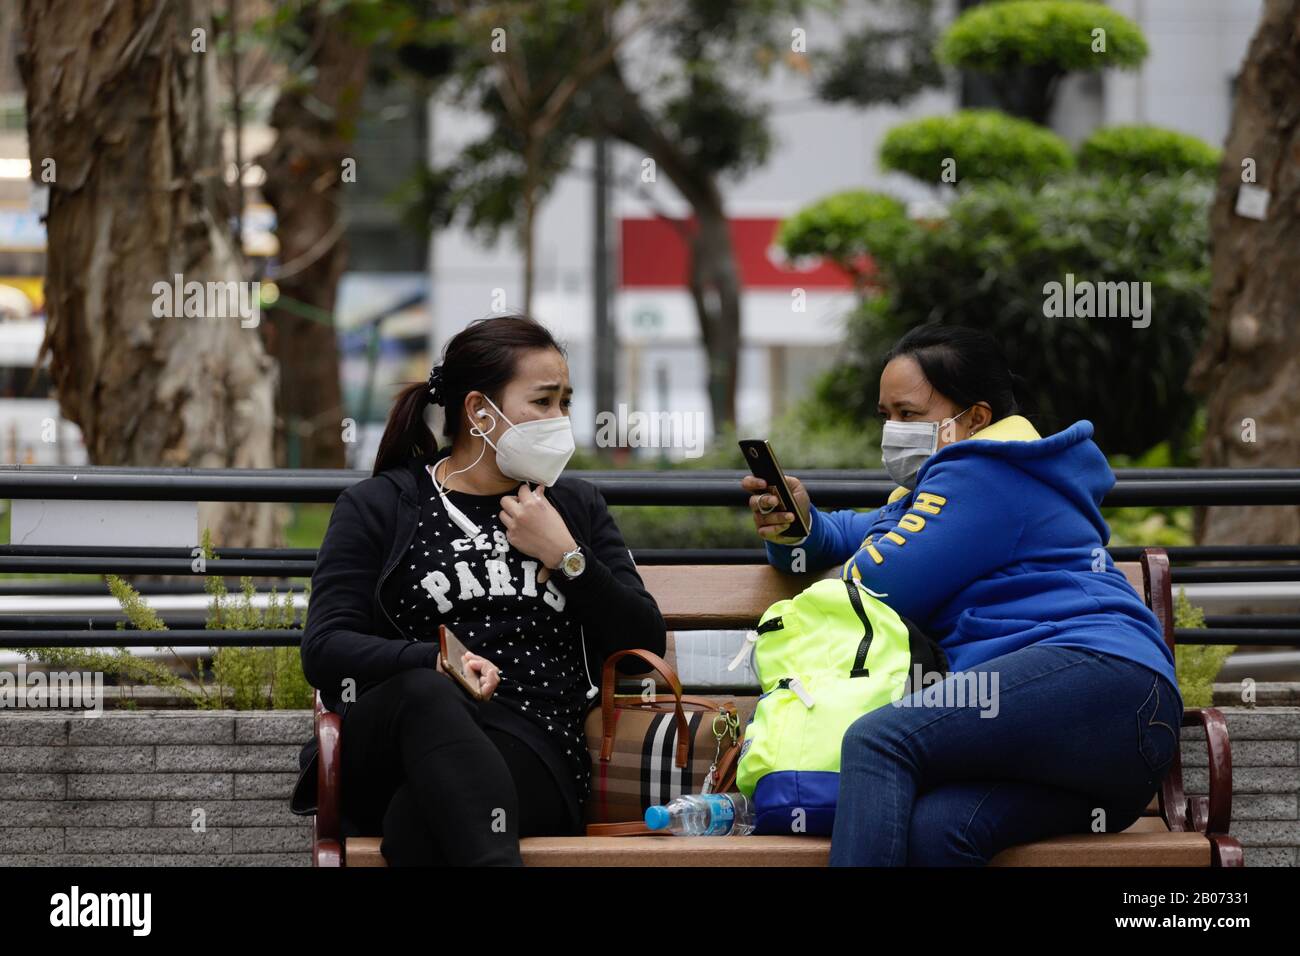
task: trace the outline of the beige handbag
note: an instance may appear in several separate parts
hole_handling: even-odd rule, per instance
[[[678,677],[662,658],[646,650],[623,650],[606,658],[602,672],[601,704],[588,715],[585,728],[592,764],[592,786],[586,807],[587,835],[625,835],[649,833],[643,822],[647,806],[665,804],[678,795],[733,790],[742,734],[735,700],[683,695]],[[642,659],[661,676],[673,694],[625,695],[615,694],[616,664],[627,655]]]

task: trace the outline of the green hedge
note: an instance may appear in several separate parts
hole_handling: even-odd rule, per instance
[[[1111,176],[1176,175],[1189,172],[1213,176],[1217,171],[1221,155],[1220,151],[1194,136],[1153,126],[1136,124],[1102,128],[1093,133],[1080,147],[1078,157],[1080,167],[1086,171]]]
[[[1214,185],[1201,176],[1184,177],[1130,180],[1065,175],[1033,190],[994,182],[965,188],[950,206],[948,218],[930,228],[914,230],[883,266],[888,278],[887,294],[864,304],[850,321],[845,366],[828,379],[828,405],[847,409],[861,421],[873,415],[882,354],[908,329],[925,323],[951,323],[983,328],[999,339],[1013,369],[1030,381],[1026,398],[1041,427],[1055,431],[1083,418],[1094,422],[1098,443],[1110,453],[1141,454],[1163,440],[1185,435],[1198,404],[1185,388],[1186,374],[1200,343],[1209,307],[1208,212]],[[1136,329],[1127,318],[1048,317],[1044,309],[1046,283],[1063,283],[1067,274],[1088,282],[1151,282],[1150,326]]]
[[[881,163],[885,168],[900,171],[927,182],[940,182],[945,160],[954,159],[957,181],[1033,181],[1073,169],[1074,157],[1069,147],[1061,137],[1029,121],[1015,118],[995,110],[966,110],[948,115],[928,117],[903,123],[891,129],[883,139],[880,152]]]
[[[1052,65],[1068,71],[1138,66],[1150,52],[1139,28],[1128,18],[1101,4],[1076,0],[1011,0],[977,6],[958,17],[941,39],[937,52],[940,60],[951,65],[986,72],[1002,72],[1021,66],[1041,64]],[[1093,52],[1093,29],[1105,30],[1105,53]]]
[[[880,422],[874,414],[866,421],[849,419],[809,396],[774,421],[770,429],[746,432],[744,436],[769,438],[786,472],[796,477],[809,468],[880,468]],[[754,527],[745,492],[736,481],[736,507],[644,506],[610,506],[629,548],[761,548],[763,544]],[[658,465],[675,470],[745,469],[745,464],[736,443],[737,433],[732,427],[720,433],[709,450],[702,457]],[[581,450],[570,460],[570,469],[595,469],[616,467],[608,455]],[[627,467],[641,469],[657,467],[652,463],[633,461]]]
[[[881,193],[864,190],[850,190],[823,197],[782,222],[776,238],[777,243],[790,258],[811,255],[826,257],[851,274],[856,274],[860,257],[873,253],[880,254],[895,245],[906,231],[913,228],[907,217],[905,204],[895,198]]]

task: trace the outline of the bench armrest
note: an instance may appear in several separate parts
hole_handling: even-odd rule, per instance
[[[340,746],[341,734],[341,719],[339,715],[325,708],[317,691],[315,711],[315,734],[319,750],[317,768],[317,811],[314,823],[314,841],[320,850],[328,846],[328,851],[335,851],[341,836],[340,798],[341,794]]]
[[[1192,708],[1185,711],[1182,727],[1198,726],[1204,729],[1208,754],[1208,796],[1191,798],[1188,805],[1191,812],[1191,824],[1197,831],[1208,834],[1227,834],[1230,830],[1232,802],[1232,763],[1230,738],[1225,718],[1219,709],[1212,708]]]

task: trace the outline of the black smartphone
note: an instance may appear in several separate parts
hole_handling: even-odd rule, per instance
[[[809,534],[809,515],[797,504],[768,440],[747,439],[739,441],[739,445],[752,474],[764,480],[775,491],[781,502],[781,509],[795,516],[787,529],[781,533],[781,537],[800,538]]]

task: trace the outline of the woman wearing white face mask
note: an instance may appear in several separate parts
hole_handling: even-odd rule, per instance
[[[590,680],[613,651],[637,647],[665,653],[666,627],[601,496],[591,483],[561,475],[575,448],[567,411],[572,393],[563,351],[544,326],[525,316],[480,319],[452,338],[427,382],[409,386],[398,395],[371,476],[341,494],[319,553],[302,647],[303,670],[328,707],[343,715],[341,784],[345,833],[383,833],[382,852],[391,864],[518,865],[520,836],[580,834],[591,769],[582,725],[599,692]],[[441,671],[435,641],[443,623],[470,649],[465,661],[487,699],[477,702]],[[432,403],[446,408],[444,434],[452,444],[440,450],[423,416]],[[315,771],[309,742],[294,806],[309,807]]]
[[[743,481],[772,565],[790,571],[797,550],[808,572],[839,567],[940,642],[949,660],[950,676],[925,699],[918,690],[904,706],[879,708],[854,721],[843,739],[831,865],[982,865],[1006,847],[1059,834],[1126,830],[1154,796],[1177,748],[1183,708],[1173,663],[1156,620],[1104,550],[1110,532],[1097,506],[1116,481],[1085,420],[1044,438],[1018,410],[1011,373],[994,339],[973,329],[925,325],[910,332],[893,347],[881,377],[882,461],[898,486],[882,508],[866,513],[816,510],[797,478],[789,481],[811,515],[810,533],[802,540],[780,535],[791,522],[759,478]],[[974,700],[963,691],[973,685],[986,691]]]

